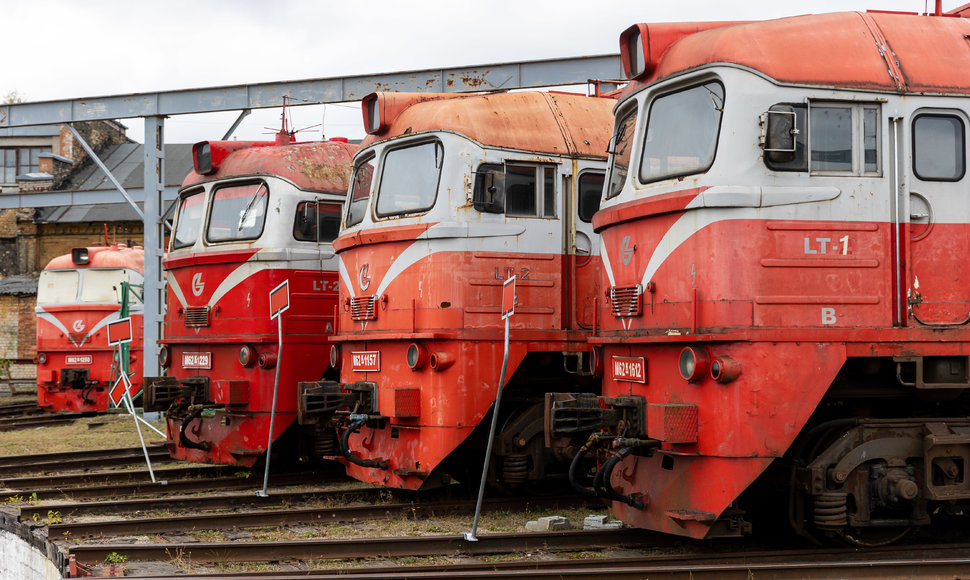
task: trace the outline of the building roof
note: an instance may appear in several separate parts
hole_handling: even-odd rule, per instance
[[[38,286],[38,278],[27,276],[10,276],[5,278],[0,279],[0,295],[36,295]]]
[[[143,188],[144,165],[143,160],[143,145],[136,143],[127,143],[109,146],[98,156],[124,188]],[[164,185],[178,187],[187,174],[192,171],[191,144],[165,144]],[[115,189],[112,183],[96,163],[90,162],[73,174],[70,178],[58,191],[83,191]]]

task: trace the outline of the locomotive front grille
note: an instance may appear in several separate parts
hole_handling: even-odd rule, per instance
[[[184,315],[184,325],[187,327],[209,327],[209,306],[205,306],[203,307],[197,307],[185,308]]]
[[[614,317],[632,317],[641,315],[642,295],[642,286],[639,284],[631,286],[610,287],[610,294],[611,310]]]
[[[352,319],[356,321],[371,320],[376,319],[376,296],[362,296],[360,297],[355,297],[351,299],[351,311]]]

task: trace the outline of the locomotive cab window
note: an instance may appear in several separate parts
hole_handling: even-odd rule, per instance
[[[204,190],[198,190],[184,195],[179,202],[177,222],[171,238],[172,250],[193,245],[197,239],[201,228],[204,194]]]
[[[508,216],[517,217],[533,217],[552,218],[556,217],[556,171],[555,167],[513,163],[508,163],[504,165],[490,164],[482,164],[476,173],[474,191],[474,207],[480,211],[490,213],[504,213]]]
[[[349,203],[347,203],[347,212],[345,226],[350,227],[360,223],[363,219],[371,189],[375,169],[374,156],[370,155],[362,160],[355,166],[352,180]]]
[[[122,282],[130,282],[129,271],[124,269],[88,269],[83,272],[81,287],[81,302],[88,303],[121,303]]]
[[[211,242],[221,242],[257,239],[262,233],[268,206],[268,192],[265,182],[256,182],[237,185],[224,186],[214,190],[212,197],[209,219],[206,235],[207,240]]]
[[[964,177],[966,160],[965,129],[963,120],[958,116],[933,114],[923,114],[915,117],[913,121],[913,171],[919,179],[925,181],[958,181]]]
[[[382,163],[381,176],[376,196],[376,215],[383,217],[427,211],[433,207],[436,199],[443,158],[443,148],[439,142],[433,141],[389,150],[384,156]]]
[[[880,120],[878,104],[814,103],[810,104],[780,104],[772,106],[763,116],[763,136],[764,161],[767,167],[776,171],[810,171],[815,174],[833,174],[876,175],[880,174],[879,127]]]
[[[669,178],[705,172],[713,164],[725,99],[724,87],[718,82],[713,81],[658,97],[653,102],[649,110],[640,163],[639,176],[642,182],[647,183]]]
[[[626,182],[631,160],[632,147],[637,115],[637,110],[634,106],[632,110],[620,114],[616,123],[609,150],[610,156],[609,179],[609,186],[606,192],[606,199],[614,197],[620,193]]]
[[[339,234],[340,216],[341,208],[339,204],[334,204],[310,201],[303,201],[298,204],[294,221],[293,235],[296,240],[314,242],[332,242]]]
[[[583,222],[590,223],[599,206],[600,197],[602,196],[605,179],[604,174],[599,172],[585,172],[580,175],[578,183],[578,213],[579,217]]]
[[[80,278],[80,273],[76,270],[43,270],[40,275],[38,286],[37,304],[69,304],[76,302]]]

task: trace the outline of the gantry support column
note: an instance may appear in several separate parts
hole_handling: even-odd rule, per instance
[[[144,331],[143,376],[159,376],[157,340],[163,336],[162,327],[165,299],[161,260],[164,253],[164,231],[160,216],[164,186],[164,116],[149,116],[145,118],[144,155],[144,186],[145,192],[144,211],[144,249],[145,253],[144,288]]]

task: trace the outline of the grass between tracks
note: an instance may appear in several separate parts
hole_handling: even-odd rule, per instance
[[[140,442],[134,419],[126,413],[112,413],[80,418],[72,424],[45,426],[28,429],[0,432],[0,456],[65,452],[139,446]],[[140,425],[146,444],[165,439],[144,425]],[[164,424],[160,423],[155,427],[164,432]]]

